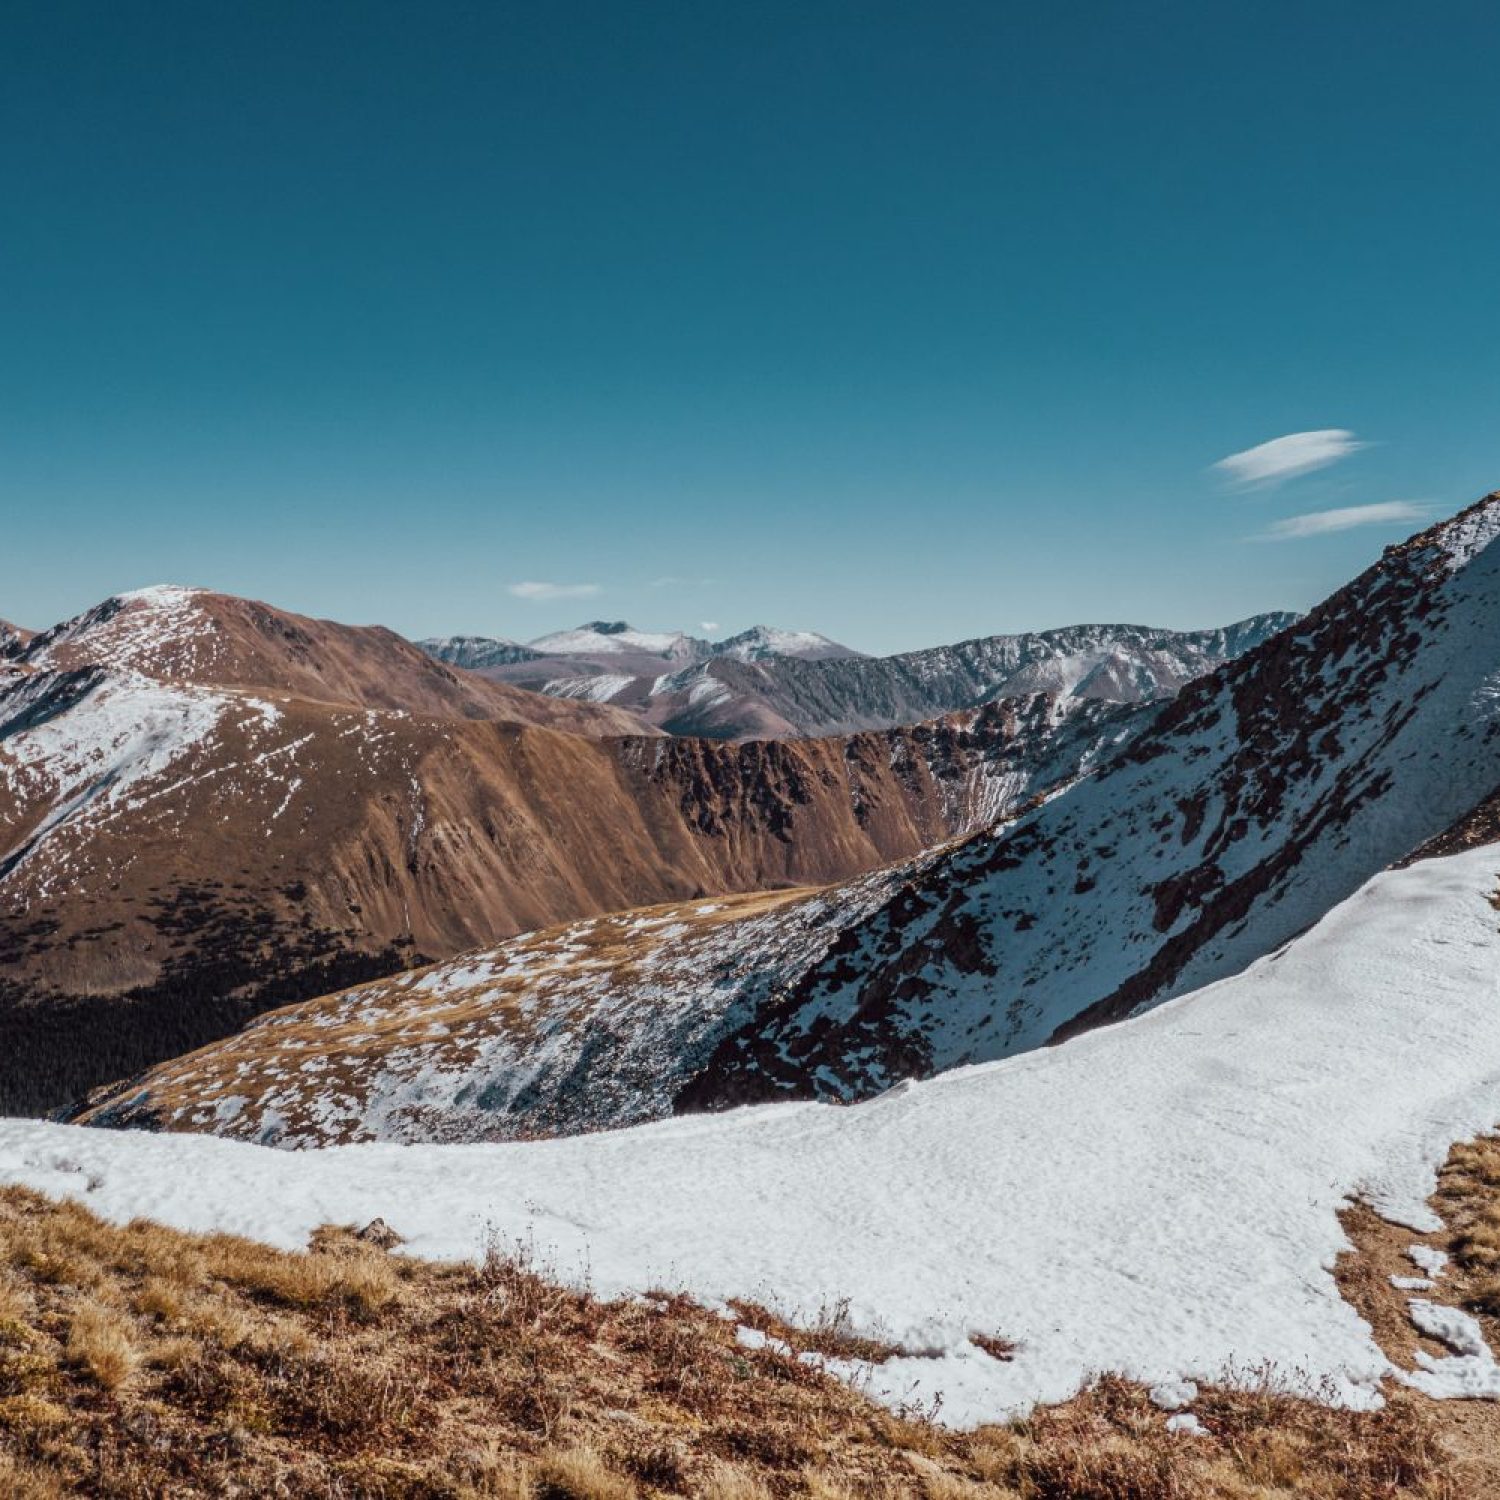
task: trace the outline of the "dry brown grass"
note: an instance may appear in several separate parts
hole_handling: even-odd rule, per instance
[[[1351,1414],[1265,1392],[1205,1390],[1195,1407],[1210,1436],[1180,1440],[1140,1389],[1114,1377],[1023,1423],[962,1434],[877,1406],[797,1351],[880,1358],[890,1347],[855,1337],[837,1306],[799,1331],[746,1304],[739,1317],[787,1340],[794,1352],[741,1347],[734,1325],[677,1296],[610,1303],[557,1285],[521,1246],[496,1246],[480,1268],[444,1268],[401,1260],[336,1229],[322,1232],[308,1252],[291,1256],[227,1236],[189,1237],[146,1223],[109,1227],[78,1208],[14,1189],[0,1191],[0,1496],[202,1496],[238,1493],[427,1500],[618,1500],[637,1495],[732,1500],[1257,1500],[1296,1495],[1322,1500],[1467,1500],[1447,1479],[1439,1416],[1428,1402],[1398,1391],[1384,1413]]]
[[[796,1323],[788,1322],[761,1305],[739,1298],[728,1304],[742,1323],[778,1339],[799,1354],[814,1354],[835,1359],[856,1360],[876,1364],[882,1363],[900,1354],[921,1352],[904,1349],[892,1342],[856,1332],[852,1325],[848,1298],[824,1304],[809,1317]]]
[[[1500,1317],[1500,1137],[1486,1137],[1455,1147],[1441,1175],[1438,1197],[1453,1230],[1449,1247],[1457,1266],[1469,1276],[1467,1303],[1473,1310]]]
[[[702,1488],[702,1500],[771,1500],[771,1491],[755,1476],[738,1470],[726,1468],[710,1475]]]
[[[66,1493],[59,1478],[55,1473],[0,1452],[0,1495],[6,1500],[58,1500]]]
[[[624,1500],[632,1500],[637,1487],[608,1464],[594,1448],[579,1446],[548,1454],[536,1468],[534,1483],[547,1500]]]
[[[138,1367],[141,1358],[132,1324],[121,1314],[110,1308],[93,1302],[81,1302],[73,1312],[65,1350],[68,1359],[86,1370],[100,1386],[109,1391],[116,1391]]]

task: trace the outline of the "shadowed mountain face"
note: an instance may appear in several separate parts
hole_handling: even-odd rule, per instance
[[[653,635],[599,622],[522,646],[464,638],[420,643],[441,659],[476,668],[484,675],[560,698],[606,703],[627,709],[671,733],[719,738],[786,738],[839,734],[920,721],[1002,698],[1045,692],[1117,703],[1149,702],[1172,696],[1189,682],[1260,643],[1296,619],[1285,613],[1259,616],[1222,629],[1181,632],[1126,625],[1087,625],[1022,635],[997,636],[885,658],[863,657],[821,637],[760,628],[716,645],[680,635]]]
[[[545,698],[439,664],[388,632],[305,620],[260,604],[190,590],[158,589],[113,599],[22,646],[0,693],[0,1042],[15,1064],[0,1075],[0,1109],[40,1109],[233,1030],[259,1011],[527,930],[641,903],[842,879],[968,832],[1075,772],[1080,763],[1131,732],[1132,717],[1106,705],[1064,704],[1042,697],[884,734],[791,744],[730,744],[661,737],[616,708]]]
[[[593,920],[520,938],[445,966],[294,1007],[195,1057],[164,1065],[94,1115],[103,1122],[159,1124],[299,1143],[330,1139],[480,1139],[595,1128],[689,1110],[786,1097],[859,1100],[907,1078],[1020,1052],[1118,1018],[1234,972],[1276,949],[1379,871],[1407,856],[1489,838],[1500,771],[1500,543],[1500,494],[1403,544],[1297,624],[1163,704],[1127,710],[1129,734],[1075,761],[1077,771],[1001,825],[850,883],[739,902],[699,902]],[[314,1045],[330,1072],[308,1079],[285,1060]]]

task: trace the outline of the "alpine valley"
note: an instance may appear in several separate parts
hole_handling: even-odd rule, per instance
[[[541,928],[417,973],[396,975],[276,1012],[216,1046],[158,1067],[92,1104],[85,1120],[199,1130],[301,1146],[352,1140],[486,1140],[585,1130],[781,1098],[862,1100],[908,1080],[1015,1055],[1131,1015],[1242,970],[1311,926],[1363,883],[1476,815],[1500,785],[1500,666],[1490,642],[1500,598],[1500,501],[1494,496],[1397,548],[1317,608],[1164,701],[1115,708],[1073,694],[998,701],[1009,746],[1028,746],[1026,768],[983,808],[948,820],[954,835],[844,882],[728,896],[725,881],[682,900]]]

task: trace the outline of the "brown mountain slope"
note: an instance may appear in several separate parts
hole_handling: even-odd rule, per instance
[[[358,707],[537,724],[587,735],[653,733],[643,722],[624,710],[585,703],[562,703],[439,663],[384,626],[355,627],[293,614],[256,601],[195,589],[162,586],[111,597],[87,612],[28,639],[12,652],[18,662],[35,670],[69,671],[92,666],[206,687],[237,688]]]
[[[543,839],[528,817],[497,850],[481,831],[493,817],[480,780],[498,764],[492,745],[455,781],[460,801],[439,801],[449,784],[419,770],[427,816],[445,829],[441,855],[404,874],[400,842],[352,869],[323,829],[297,881],[302,914],[327,941],[355,901],[361,922],[398,933],[409,912],[423,952],[474,946],[483,895],[494,897],[496,919],[523,934],[419,976],[394,975],[356,990],[289,1006],[202,1050],[164,1063],[91,1101],[89,1121],[213,1129],[213,1107],[197,1105],[227,1078],[256,1103],[241,1110],[234,1125],[288,1143],[367,1137],[373,1115],[395,1133],[454,1140],[578,1127],[580,1102],[612,1124],[668,1112],[680,1071],[706,1059],[723,1028],[725,994],[745,1008],[799,975],[859,912],[872,913],[912,874],[910,867],[883,868],[827,891],[801,889],[840,868],[872,869],[1011,810],[1066,781],[1102,749],[1133,733],[1141,713],[1041,698],[1008,701],[931,725],[833,740],[738,745],[709,741],[620,741],[620,757],[600,774],[609,746],[528,732],[512,734],[516,759],[496,784],[539,786],[561,752],[571,786],[586,788],[587,809],[548,804]],[[497,1089],[471,1089],[461,1109],[411,1078],[502,1077]],[[288,971],[277,1001],[314,994],[315,970]],[[369,767],[377,783],[411,784],[400,756]],[[673,904],[627,910],[630,891],[656,886]],[[567,926],[546,927],[534,914],[547,908],[588,914]],[[526,887],[505,907],[517,862],[529,861]],[[193,912],[236,897],[215,891],[198,896]],[[470,925],[434,927],[434,918],[457,913]],[[394,807],[398,830],[418,820]]]
[[[1043,697],[910,730],[794,745],[726,745],[639,735],[606,738],[474,715],[493,688],[431,662],[384,632],[325,627],[232,599],[157,592],[103,608],[32,643],[28,673],[0,689],[0,1046],[14,1065],[0,1073],[0,1110],[39,1110],[233,1030],[257,1011],[550,923],[636,904],[846,877],[967,831],[1073,771],[1081,758],[1128,732],[1129,720],[1097,705],[1061,709]],[[446,713],[355,706],[397,690],[381,671],[415,660],[424,674],[398,681],[406,703],[427,692],[446,699]],[[535,700],[596,724],[597,708]],[[530,695],[498,687],[501,706]]]

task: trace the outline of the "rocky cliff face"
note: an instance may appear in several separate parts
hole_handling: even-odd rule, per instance
[[[30,643],[25,673],[0,690],[0,1044],[17,1064],[0,1078],[0,1109],[39,1109],[234,1029],[260,1010],[554,922],[648,902],[841,879],[972,830],[1131,732],[1130,716],[1041,699],[883,735],[789,745],[733,745],[599,732],[631,720],[614,709],[544,699],[442,667],[384,631],[352,631],[223,597],[156,590],[112,602]]]

